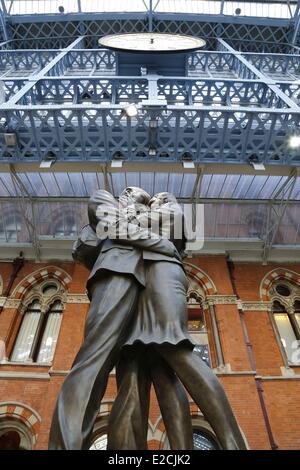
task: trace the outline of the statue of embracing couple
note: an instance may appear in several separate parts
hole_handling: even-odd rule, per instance
[[[61,388],[54,413],[50,434],[49,449],[88,449],[93,428],[107,384],[110,371],[116,366],[118,393],[109,418],[108,439],[108,450],[147,450],[147,433],[151,382],[155,389],[171,448],[175,450],[188,450],[193,448],[193,437],[187,390],[215,432],[221,448],[226,449],[245,449],[245,444],[225,393],[214,373],[193,350],[194,346],[187,329],[187,305],[186,296],[188,284],[182,262],[185,246],[184,219],[182,209],[172,194],[166,192],[157,194],[152,198],[142,189],[128,186],[117,201],[109,192],[102,190],[96,191],[90,199],[88,206],[89,225],[83,227],[79,240],[75,243],[73,256],[90,270],[87,286],[88,294],[91,302],[85,326],[84,341]]]

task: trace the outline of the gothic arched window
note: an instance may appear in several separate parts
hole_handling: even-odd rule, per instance
[[[189,328],[189,332],[196,344],[194,351],[196,354],[200,355],[201,359],[208,365],[211,366],[211,362],[209,346],[207,326],[206,323],[204,308],[205,293],[198,283],[193,279],[189,278],[189,285],[187,297],[188,305],[188,317],[189,319],[188,324]]]
[[[272,310],[273,317],[276,329],[289,363],[292,364],[300,364],[300,288],[287,281],[281,281],[277,283],[270,289],[271,299],[273,303]]]
[[[206,432],[201,429],[194,428],[193,430],[193,434],[194,450],[220,450],[219,446],[214,438]]]
[[[59,333],[63,309],[63,304],[59,294],[62,293],[61,286],[53,282],[35,288],[29,298],[31,299],[26,304],[24,313],[11,355],[11,361],[16,362],[25,362],[48,363],[52,362]]]
[[[106,450],[107,448],[107,435],[108,434],[104,433],[103,434],[96,436],[91,445],[89,449],[90,450]]]

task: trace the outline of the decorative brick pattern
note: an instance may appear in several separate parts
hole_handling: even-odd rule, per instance
[[[6,403],[0,404],[0,420],[5,418],[6,419],[16,419],[22,422],[27,427],[30,432],[32,436],[32,442],[34,447],[37,441],[38,433],[41,421],[41,419],[39,415],[31,409],[24,405],[20,403],[14,402],[16,403]]]
[[[267,301],[270,299],[269,292],[271,287],[274,282],[281,279],[285,279],[299,286],[300,288],[300,275],[297,273],[288,269],[280,268],[276,268],[265,275],[260,285],[260,296],[263,301]]]
[[[39,364],[12,364],[8,362],[0,364],[2,375],[0,379],[0,418],[9,416],[26,422],[31,435],[35,434],[35,442],[34,449],[45,450],[48,446],[50,425],[57,397],[65,376],[56,372],[69,370],[83,339],[85,321],[88,309],[88,303],[78,301],[84,299],[88,271],[78,263],[68,262],[55,262],[55,267],[44,263],[39,264],[26,261],[14,285],[14,292],[21,290],[22,295],[27,295],[27,283],[30,287],[32,282],[38,282],[37,272],[44,280],[58,275],[61,283],[65,278],[72,279],[68,284],[68,294],[74,302],[66,303],[52,367]],[[258,263],[236,262],[234,271],[238,296],[244,307],[244,316],[249,338],[252,345],[257,373],[262,379],[265,400],[273,434],[279,449],[298,449],[300,436],[300,409],[297,401],[300,391],[300,367],[292,367],[293,374],[283,378],[281,368],[283,364],[281,354],[267,310],[268,303],[261,297],[261,287],[268,292],[273,282],[281,277],[299,285],[300,273],[300,264],[264,266]],[[204,290],[206,298],[230,300],[230,303],[214,303],[216,316],[225,363],[231,365],[218,376],[223,385],[236,417],[250,449],[271,449],[269,443],[256,389],[255,376],[246,373],[250,368],[246,345],[229,276],[225,257],[221,255],[205,255],[187,259],[186,268],[188,276]],[[165,442],[165,431],[159,407],[152,386],[149,422],[148,445],[152,450],[162,449]],[[107,419],[116,396],[116,379],[113,373],[109,378],[107,389],[100,408],[98,419]],[[0,339],[8,337],[14,317],[19,313],[5,303],[0,319]],[[203,418],[198,408],[190,399],[190,408],[195,426],[202,428]],[[8,263],[0,263],[0,270],[5,287],[10,277],[12,266]],[[36,374],[50,375],[46,380],[40,380]],[[5,376],[5,374],[18,374],[14,376]]]
[[[203,289],[207,296],[208,295],[212,295],[217,293],[216,287],[215,286],[213,282],[205,272],[203,271],[198,267],[192,264],[188,263],[184,263],[185,270],[188,276],[189,276],[197,280]]]
[[[49,266],[39,270],[27,276],[15,289],[11,296],[17,299],[21,299],[25,296],[26,292],[32,288],[36,284],[46,279],[57,279],[67,290],[72,278],[64,271],[54,266]]]

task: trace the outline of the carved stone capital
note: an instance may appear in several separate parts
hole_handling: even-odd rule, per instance
[[[66,297],[66,303],[81,304],[89,304],[90,302],[86,294],[68,294]]]
[[[206,298],[209,305],[228,304],[237,304],[237,298],[236,296],[228,295],[208,295]]]
[[[243,301],[241,302],[242,306],[242,309],[245,311],[271,311],[272,306],[272,302],[256,301]]]
[[[5,301],[4,307],[7,308],[9,308],[18,309],[21,303],[21,301],[20,299],[16,299],[6,298]]]

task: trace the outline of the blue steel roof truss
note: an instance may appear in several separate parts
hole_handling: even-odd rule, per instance
[[[0,124],[1,158],[2,162],[41,161],[49,152],[53,152],[58,160],[74,161],[92,159],[102,161],[110,161],[117,155],[126,161],[180,161],[187,156],[196,162],[246,163],[254,154],[260,162],[272,165],[299,165],[300,152],[287,148],[288,136],[298,128],[299,118],[298,94],[299,55],[261,54],[242,54],[229,47],[227,51],[204,51],[191,53],[186,60],[187,77],[117,77],[117,56],[112,51],[74,49],[84,40],[79,38],[66,49],[55,51],[14,51],[0,51],[1,94],[4,98],[0,113]],[[157,121],[156,145],[157,149],[155,156],[148,155],[152,119]],[[140,107],[137,118],[125,118],[123,110],[124,104],[134,102]],[[5,146],[4,134],[8,131],[14,131],[18,138],[18,145],[14,147]],[[157,99],[161,100],[162,106],[154,109],[151,104],[154,84]],[[149,88],[150,80],[152,92],[150,97]],[[283,79],[285,73],[290,81]],[[221,46],[227,43],[221,39]],[[15,70],[17,77],[12,77]]]
[[[150,12],[146,15],[138,13],[89,15],[80,11],[71,15],[52,15],[10,16],[1,3],[0,86],[0,162],[10,165],[12,181],[1,175],[0,199],[5,213],[9,213],[9,201],[14,197],[25,222],[27,237],[39,257],[39,236],[48,236],[47,220],[54,204],[64,208],[72,204],[77,230],[83,221],[82,201],[69,203],[68,198],[87,197],[90,190],[105,186],[117,195],[123,185],[141,184],[151,192],[166,188],[177,193],[180,200],[193,202],[206,199],[208,212],[215,215],[206,235],[213,238],[252,237],[263,240],[263,256],[266,261],[272,246],[279,241],[278,232],[287,215],[294,221],[299,220],[296,201],[300,198],[300,180],[296,170],[287,176],[229,174],[233,165],[247,165],[252,158],[273,168],[282,166],[299,167],[300,151],[288,148],[288,137],[299,129],[300,89],[299,1],[294,16],[289,19],[213,17],[209,15],[176,15]],[[99,35],[117,32],[151,31],[175,32],[203,36],[209,50],[193,52],[186,59],[186,77],[148,75],[127,77],[118,75],[118,59],[114,51],[96,48]],[[35,174],[15,172],[14,165],[39,163],[50,155],[55,161],[69,164],[68,184],[62,174],[54,172]],[[198,167],[193,174],[146,173],[142,163],[180,163],[191,159]],[[107,169],[113,158],[141,165],[136,173],[110,173]],[[72,173],[72,163],[99,162],[99,173]],[[228,174],[218,175],[199,173],[199,167],[211,163],[228,165]],[[0,238],[11,242],[8,227],[15,224],[15,232],[20,231],[20,220],[0,223]],[[243,212],[231,198],[258,199],[255,212],[245,201]],[[138,115],[131,119],[123,113],[126,103],[137,103]],[[288,241],[299,244],[300,223],[295,225]],[[5,133],[15,133],[17,145],[7,145]],[[282,194],[276,194],[276,184],[282,189]],[[224,208],[216,201],[224,197]],[[231,220],[223,221],[225,212]]]

